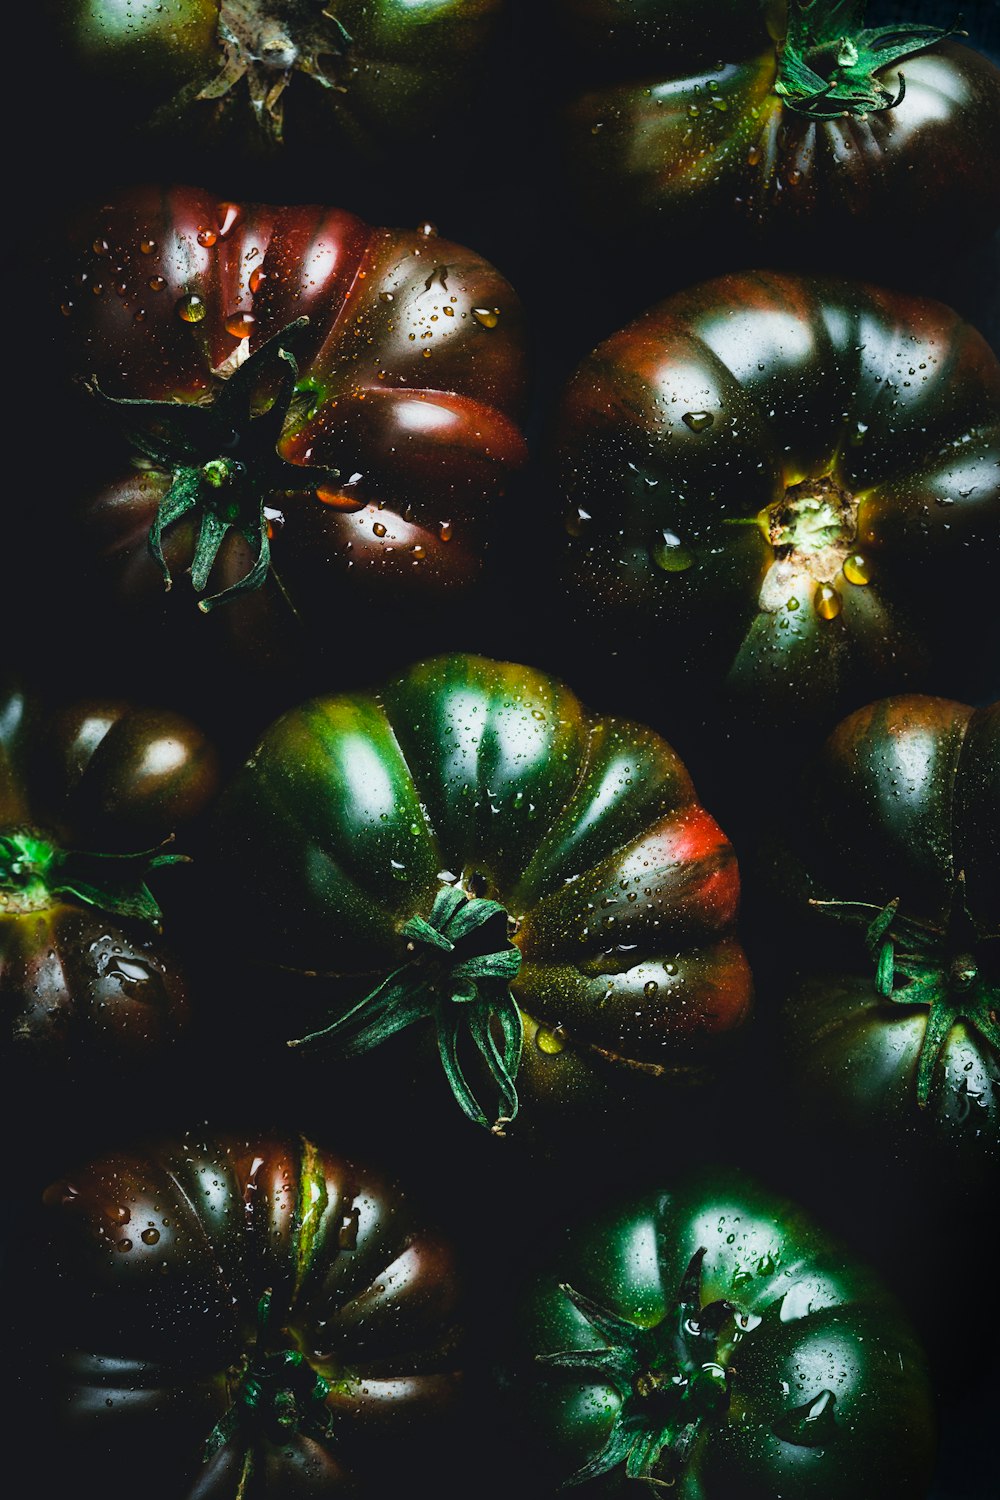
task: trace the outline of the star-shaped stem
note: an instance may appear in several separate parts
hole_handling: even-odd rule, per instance
[[[215,101],[226,97],[244,80],[253,114],[269,139],[276,145],[282,142],[284,123],[284,94],[295,72],[303,73],[322,88],[344,91],[345,66],[352,43],[351,35],[322,0],[221,0],[219,7],[218,40],[224,59],[219,73],[195,95],[199,101]]]
[[[333,1043],[342,1057],[365,1053],[407,1026],[429,1017],[434,1022],[442,1065],[456,1100],[467,1117],[501,1135],[518,1111],[516,1081],[523,1041],[523,1022],[509,985],[520,970],[521,954],[506,938],[507,911],[498,902],[469,896],[458,887],[444,886],[436,895],[429,921],[416,915],[400,929],[413,956],[344,1014],[323,1029],[287,1043],[291,1048],[323,1042]],[[499,1095],[492,1124],[466,1077],[458,1050],[464,1032],[485,1064]],[[505,935],[501,945],[487,952],[477,951],[495,942],[488,927]]]
[[[159,930],[163,914],[146,882],[150,873],[157,868],[190,861],[186,855],[167,852],[174,835],[155,848],[131,853],[110,853],[62,849],[54,840],[31,829],[17,828],[0,831],[0,910],[25,911],[45,909],[57,898],[69,898],[109,913],[140,920]]]
[[[604,1446],[590,1460],[563,1482],[562,1488],[576,1486],[623,1466],[626,1477],[642,1480],[656,1488],[672,1488],[705,1422],[725,1412],[729,1401],[727,1374],[717,1358],[720,1333],[736,1312],[732,1304],[723,1300],[701,1306],[702,1265],[707,1250],[700,1246],[688,1263],[674,1302],[660,1322],[646,1329],[607,1309],[564,1282],[560,1289],[604,1341],[604,1348],[566,1350],[535,1356],[540,1364],[576,1372],[589,1372],[613,1386],[622,1400]]]
[[[952,892],[945,924],[938,926],[901,914],[898,897],[881,907],[867,902],[814,900],[810,903],[828,915],[866,923],[865,941],[875,963],[875,983],[879,996],[898,1004],[929,1008],[917,1066],[917,1101],[922,1109],[929,1103],[934,1074],[952,1028],[961,1021],[970,1025],[1000,1054],[1000,986],[982,972],[980,956],[983,945],[996,941],[999,935],[984,933],[969,913],[964,872],[959,872]]]
[[[266,1289],[258,1301],[256,1338],[253,1349],[244,1357],[238,1369],[231,1404],[210,1433],[202,1453],[205,1462],[242,1431],[250,1438],[265,1438],[276,1444],[287,1443],[290,1436],[296,1433],[315,1439],[329,1441],[333,1436],[333,1416],[325,1401],[332,1387],[326,1379],[315,1372],[299,1351],[286,1348],[271,1351],[266,1348],[273,1303],[272,1289]]]
[[[881,70],[931,47],[955,31],[922,25],[889,25],[875,29],[862,26],[868,0],[789,0],[787,34],[777,47],[778,73],[774,89],[788,108],[818,120],[854,115],[860,116],[898,106],[905,96],[905,80],[901,72],[895,94],[874,76]]]
[[[244,537],[256,555],[249,572],[222,591],[199,600],[199,609],[207,613],[220,603],[260,587],[268,573],[270,558],[267,503],[275,494],[313,490],[338,478],[338,470],[290,463],[277,450],[297,387],[298,364],[286,345],[309,320],[302,316],[262,344],[226,378],[211,402],[163,401],[114,397],[101,390],[95,376],[87,388],[117,419],[129,444],[155,469],[170,476],[170,485],[160,502],[149,532],[148,545],[169,589],[173,581],[163,553],[163,533],[187,513],[200,512],[200,524],[189,570],[196,593],[203,593],[226,535],[231,529]]]

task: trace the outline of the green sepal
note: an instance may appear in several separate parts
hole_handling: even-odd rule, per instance
[[[818,120],[864,115],[898,106],[905,95],[905,79],[900,72],[898,90],[895,94],[873,76],[882,69],[924,51],[954,33],[955,29],[913,24],[892,24],[877,28],[865,28],[863,23],[868,0],[788,0],[787,34],[777,47],[778,73],[774,89],[790,109]]]
[[[115,418],[131,447],[156,471],[170,475],[170,485],[160,501],[148,535],[148,547],[169,591],[173,580],[163,553],[163,532],[187,514],[200,511],[200,522],[189,571],[195,593],[203,594],[223,543],[230,529],[245,538],[255,557],[249,571],[227,588],[199,600],[198,609],[207,614],[219,604],[262,586],[270,567],[267,502],[276,494],[313,490],[337,479],[339,470],[295,463],[284,458],[277,449],[296,394],[299,366],[286,345],[310,320],[303,315],[266,340],[226,378],[210,401],[167,401],[109,396],[94,377],[86,384],[89,391]]]
[[[11,891],[33,889],[48,897],[68,897],[111,914],[137,919],[159,930],[162,922],[162,912],[146,881],[152,870],[191,861],[187,855],[164,852],[175,839],[171,834],[161,845],[140,852],[116,853],[62,849],[49,840],[23,829],[0,835],[0,888]]]
[[[510,943],[494,951],[462,957],[462,949],[490,922],[506,929],[507,912],[499,902],[468,896],[459,886],[440,887],[428,918],[410,917],[400,929],[413,956],[337,1019],[322,1028],[286,1043],[295,1048],[321,1042],[333,1043],[344,1058],[367,1052],[417,1021],[433,1019],[442,1067],[457,1103],[469,1119],[501,1136],[519,1112],[516,1082],[523,1048],[523,1021],[509,986],[520,970],[521,952]],[[466,1075],[459,1051],[463,1037],[470,1041],[481,1056],[495,1088],[497,1099],[491,1122]]]

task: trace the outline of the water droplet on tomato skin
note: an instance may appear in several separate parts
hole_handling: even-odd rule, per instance
[[[536,1047],[545,1055],[557,1055],[564,1050],[566,1043],[566,1036],[561,1027],[551,1028],[539,1026],[535,1039]]]
[[[817,587],[814,597],[814,607],[818,615],[825,620],[832,620],[840,614],[843,606],[841,596],[833,586],[828,584],[822,584]]]
[[[342,490],[321,486],[316,489],[315,493],[320,501],[334,509],[346,513],[354,513],[365,508],[365,501],[358,497],[345,494]]]
[[[238,204],[231,202],[222,202],[217,207],[218,234],[220,238],[225,238],[240,220],[242,216],[242,210]]]
[[[666,572],[673,573],[685,571],[693,565],[695,558],[691,551],[685,547],[678,536],[670,530],[664,530],[654,540],[650,548],[650,556],[655,565]]]
[[[425,221],[418,226],[417,233],[426,238],[437,237],[438,233],[437,227],[431,221]]]
[[[250,275],[248,283],[249,291],[253,295],[258,292],[263,281],[267,279],[267,274],[260,268],[256,268]]]
[[[438,523],[438,534],[440,541],[446,543],[452,540],[453,534],[453,523],[449,520],[443,520]]]
[[[691,411],[683,413],[682,420],[692,432],[699,433],[706,430],[714,424],[714,414],[707,411]]]
[[[583,535],[592,520],[592,515],[581,506],[573,505],[567,511],[564,518],[564,525],[568,534],[573,537],[579,537]]]
[[[148,282],[149,289],[154,292],[160,292],[166,287],[166,279],[158,275],[150,278]]]
[[[864,586],[870,583],[873,571],[870,560],[861,554],[853,554],[846,559],[843,568],[844,577],[854,586]]]
[[[249,337],[257,321],[253,313],[249,311],[239,311],[226,319],[224,327],[230,335],[236,338],[241,339]]]
[[[475,307],[470,310],[474,320],[485,329],[491,330],[497,327],[501,314],[500,308]]]
[[[177,303],[175,309],[179,318],[188,323],[196,323],[202,321],[206,315],[207,310],[201,297],[196,294],[192,293],[184,295]]]
[[[143,255],[152,255],[157,249],[157,242],[151,238],[145,238],[140,241],[139,249]]]
[[[198,244],[204,248],[210,248],[214,247],[218,240],[219,236],[218,232],[214,229],[206,227],[199,227],[196,237]]]
[[[160,1233],[155,1227],[151,1226],[143,1230],[140,1236],[143,1243],[148,1246],[152,1246],[158,1243],[160,1239]]]
[[[110,248],[108,241],[101,238],[96,238],[92,243],[92,250],[95,255],[108,255]]]
[[[372,529],[375,536],[381,538],[385,537],[387,534],[387,528],[382,522],[375,522]]]

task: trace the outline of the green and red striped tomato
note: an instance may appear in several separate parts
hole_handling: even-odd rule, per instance
[[[942,304],[840,279],[744,271],[706,282],[663,301],[599,346],[579,368],[564,394],[555,437],[557,478],[569,534],[563,538],[563,598],[593,663],[648,686],[651,655],[663,703],[675,692],[725,699],[779,733],[802,723],[833,724],[842,713],[886,691],[908,688],[980,694],[996,681],[1000,628],[991,582],[1000,558],[1000,364],[977,332]]]
[[[140,1056],[163,1047],[187,1024],[188,988],[181,963],[161,934],[161,911],[147,882],[159,866],[177,862],[169,841],[179,834],[177,850],[184,850],[184,830],[206,808],[218,785],[218,767],[214,750],[197,727],[175,712],[96,700],[57,710],[14,689],[0,694],[0,989],[5,1013],[0,1048],[9,1082],[26,1065],[43,1065],[50,1079],[59,1067]]]
[[[664,1485],[681,1500],[831,1500],[862,1494],[893,1500],[920,1500],[927,1492],[933,1449],[933,1418],[925,1363],[914,1334],[888,1290],[795,1206],[730,1173],[690,1178],[668,1190],[647,1190],[565,1230],[547,1268],[525,1291],[517,1320],[521,1357],[510,1377],[522,1408],[520,1469],[536,1479],[532,1494],[550,1493],[557,1484],[597,1499]]]
[[[460,1287],[453,1251],[394,1181],[309,1141],[257,1131],[243,1136],[190,1133],[115,1150],[87,1161],[50,1185],[31,1225],[31,1264],[21,1275],[38,1289],[29,1349],[17,1349],[21,1370],[32,1369],[32,1397],[52,1446],[50,1479],[89,1491],[109,1477],[137,1474],[147,1500],[218,1500],[235,1495],[275,1500],[386,1494],[419,1458],[436,1461],[447,1483],[449,1421],[454,1426],[462,1387]]]
[[[460,655],[422,662],[375,692],[306,702],[271,725],[221,800],[216,824],[220,877],[241,930],[254,932],[256,957],[308,977],[331,1022],[312,1039],[342,1053],[362,1052],[412,1022],[435,1035],[457,1101],[471,1118],[501,1131],[524,1102],[526,1118],[573,1105],[618,1109],[644,1079],[683,1080],[699,1073],[749,1011],[751,977],[734,929],[739,887],[735,854],[716,822],[699,804],[687,771],[669,745],[644,726],[589,713],[563,685],[531,668]]]

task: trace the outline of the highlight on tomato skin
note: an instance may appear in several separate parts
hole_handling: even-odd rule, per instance
[[[278,1009],[259,1023],[289,1042],[306,1066],[349,1078],[353,1060],[404,1032],[426,1048],[417,1066],[429,1101],[450,1091],[468,1119],[500,1136],[559,1127],[583,1128],[641,1105],[655,1111],[709,1078],[737,1038],[750,1009],[751,975],[735,929],[740,883],[734,850],[698,799],[684,765],[666,742],[643,725],[588,712],[562,683],[530,667],[461,654],[424,660],[374,691],[308,700],[271,724],[220,799],[215,818],[213,888],[226,894],[228,924],[256,934],[255,951]],[[295,1003],[277,998],[296,975]]]
[[[573,624],[572,651],[587,650],[591,670],[639,689],[651,656],[664,709],[675,694],[701,699],[725,726],[754,724],[775,737],[833,725],[844,712],[890,690],[959,691],[978,698],[995,690],[1000,631],[991,581],[1000,553],[1000,364],[978,332],[942,303],[844,279],[751,271],[729,274],[674,294],[604,341],[580,366],[563,392],[552,441],[552,474],[563,516],[551,520],[561,571],[561,599]]]
[[[373,228],[342,209],[229,202],[200,188],[136,188],[79,215],[56,293],[62,366],[80,382],[77,415],[90,451],[90,481],[68,497],[82,539],[76,571],[95,593],[106,587],[159,628],[202,644],[219,633],[250,665],[326,651],[333,661],[351,637],[390,649],[390,613],[405,608],[411,623],[407,649],[445,635],[483,577],[488,541],[504,520],[503,499],[527,459],[521,425],[527,381],[522,313],[515,292],[482,257],[444,238],[429,223],[409,231]],[[214,616],[210,632],[198,614]]]
[[[568,1491],[596,1497],[625,1497],[644,1486],[664,1485],[686,1500],[763,1500],[872,1494],[890,1500],[919,1500],[927,1494],[936,1441],[927,1363],[913,1328],[888,1287],[796,1205],[727,1168],[663,1175],[640,1192],[612,1196],[599,1208],[581,1208],[561,1230],[543,1265],[522,1280],[505,1374],[506,1396],[518,1439],[514,1460],[532,1499]]]
[[[188,863],[197,828],[219,786],[219,761],[214,747],[197,725],[176,712],[105,699],[60,706],[10,685],[0,690],[0,1056],[6,1093],[13,1101],[39,1090],[54,1101],[64,1093],[70,1072],[81,1081],[113,1066],[166,1055],[192,1021],[189,975],[174,938],[178,888],[188,871],[162,876],[163,867]]]
[[[49,1434],[52,1477],[90,1489],[108,1473],[140,1473],[148,1500],[251,1494],[281,1500],[386,1494],[415,1462],[436,1463],[444,1485],[454,1479],[465,1403],[465,1276],[454,1247],[406,1187],[353,1157],[291,1133],[218,1131],[206,1127],[115,1145],[62,1167],[24,1221],[23,1285],[35,1287],[42,1306],[30,1329],[14,1314],[20,1403],[30,1430]]]

